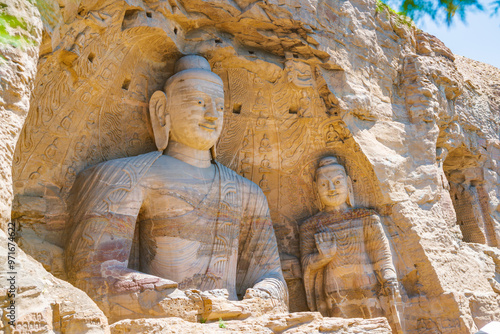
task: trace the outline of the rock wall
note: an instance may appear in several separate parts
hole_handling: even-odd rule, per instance
[[[14,256],[15,262],[14,267],[8,269],[7,264],[12,258],[10,252],[13,243],[8,243],[8,239],[4,232],[0,230],[0,255],[1,267],[0,278],[2,285],[0,292],[0,312],[1,317],[0,330],[5,333],[109,333],[108,321],[104,314],[90,298],[82,291],[74,287],[70,284],[55,277],[44,269],[42,265],[21,250],[17,248]],[[13,327],[9,322],[15,319]]]
[[[173,64],[180,55],[194,53],[205,56],[224,81],[226,93],[225,127],[217,149],[219,161],[260,185],[267,196],[280,249],[283,270],[289,287],[291,311],[307,311],[301,276],[298,228],[303,220],[319,211],[312,183],[318,158],[328,154],[337,155],[352,178],[357,206],[373,208],[388,217],[386,229],[390,237],[398,275],[403,287],[403,326],[406,333],[419,333],[426,330],[444,333],[468,333],[500,317],[498,276],[500,219],[499,169],[500,147],[500,70],[453,54],[444,44],[372,1],[210,1],[192,0],[161,2],[113,0],[46,2],[41,11],[45,27],[28,119],[14,154],[13,173],[15,192],[13,218],[21,226],[19,244],[57,277],[66,277],[61,265],[64,226],[67,219],[66,198],[77,173],[87,166],[106,160],[154,150],[147,105],[152,92],[161,89],[173,70]]]
[[[0,219],[0,229],[6,231],[11,215],[11,208],[13,195],[12,188],[12,174],[11,170],[15,147],[30,106],[30,98],[37,69],[38,54],[42,31],[42,23],[37,9],[32,3],[22,0],[0,3],[0,117],[2,124],[0,131]]]
[[[124,320],[116,323],[111,326],[111,333],[115,334],[136,333],[153,334],[167,331],[170,333],[201,333],[205,334],[214,333],[223,333],[229,331],[239,333],[247,332],[254,333],[281,333],[285,334],[300,333],[305,333],[314,334],[318,333],[353,334],[363,333],[378,334],[384,334],[391,333],[390,327],[385,318],[365,319],[359,319],[323,318],[318,312],[299,312],[294,314],[266,316],[257,319],[253,318],[243,321],[223,321],[207,324],[191,323],[177,318],[155,319]]]

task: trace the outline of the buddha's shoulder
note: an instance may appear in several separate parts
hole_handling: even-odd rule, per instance
[[[265,196],[261,189],[257,184],[250,180],[240,175],[233,170],[225,166],[218,162],[217,165],[221,174],[222,178],[226,180],[226,181],[231,180],[237,183],[240,189],[247,189],[254,194],[259,195]]]
[[[129,173],[135,171],[140,171],[152,165],[158,158],[162,153],[155,151],[144,154],[136,156],[114,159],[102,162],[93,166],[91,166],[82,171],[80,174],[89,174],[102,173],[106,171],[113,171],[118,172],[123,171],[123,173]]]
[[[381,216],[375,210],[367,208],[354,208],[344,212],[333,214],[328,212],[322,211],[318,212],[317,214],[306,219],[300,226],[300,231],[306,231],[312,229],[314,230],[318,225],[323,225],[327,224],[354,221],[358,221],[362,224],[367,223],[381,223]]]
[[[377,211],[373,209],[369,208],[354,208],[356,209],[352,209],[345,213],[346,218],[344,219],[358,219],[362,218],[371,220],[376,221],[380,221],[380,217],[381,217]]]
[[[327,217],[327,213],[323,212],[324,211],[319,211],[319,212],[303,221],[299,228],[301,231],[305,231],[311,229],[313,229]]]

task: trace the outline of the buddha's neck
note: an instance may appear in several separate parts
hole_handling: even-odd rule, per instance
[[[207,168],[211,166],[211,155],[209,150],[200,150],[190,147],[178,142],[170,141],[164,153],[165,154],[175,158],[191,165],[202,168]]]
[[[343,212],[348,210],[348,206],[347,203],[344,203],[338,206],[325,206],[325,209],[324,207],[323,211],[333,213],[339,212]]]

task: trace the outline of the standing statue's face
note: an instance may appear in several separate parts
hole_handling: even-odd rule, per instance
[[[349,190],[347,181],[347,177],[343,168],[339,166],[328,167],[320,168],[316,183],[318,192],[320,199],[327,209],[338,209],[345,206],[349,194]]]
[[[200,79],[188,79],[181,82],[174,83],[167,89],[168,103],[168,111],[171,120],[170,139],[195,149],[202,150],[207,150],[215,145],[221,133],[223,121],[224,99],[223,87],[221,85],[208,81]]]

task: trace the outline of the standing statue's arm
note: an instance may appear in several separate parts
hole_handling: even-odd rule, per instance
[[[397,274],[392,259],[392,255],[389,241],[384,231],[380,216],[376,215],[372,215],[366,219],[370,220],[365,229],[365,240],[368,240],[367,245],[367,251],[372,261],[375,270],[381,279],[383,285],[397,285]]]
[[[328,232],[320,233],[316,233],[315,225],[312,221],[308,221],[300,227],[300,241],[301,261],[302,267],[304,272],[311,271],[315,271],[324,267],[332,260],[336,253],[336,247],[333,234]]]
[[[403,333],[400,314],[397,305],[401,305],[401,296],[396,271],[392,259],[392,255],[389,241],[383,228],[380,216],[374,214],[368,217],[369,221],[365,226],[365,240],[369,240],[366,245],[368,254],[371,258],[375,271],[380,278],[384,289],[389,298],[390,314],[396,333],[401,334]]]
[[[300,226],[300,241],[301,261],[303,273],[306,296],[308,306],[311,311],[318,311],[315,290],[315,281],[316,273],[330,263],[335,255],[336,251],[336,247],[331,233],[316,233],[317,229],[314,216]]]

